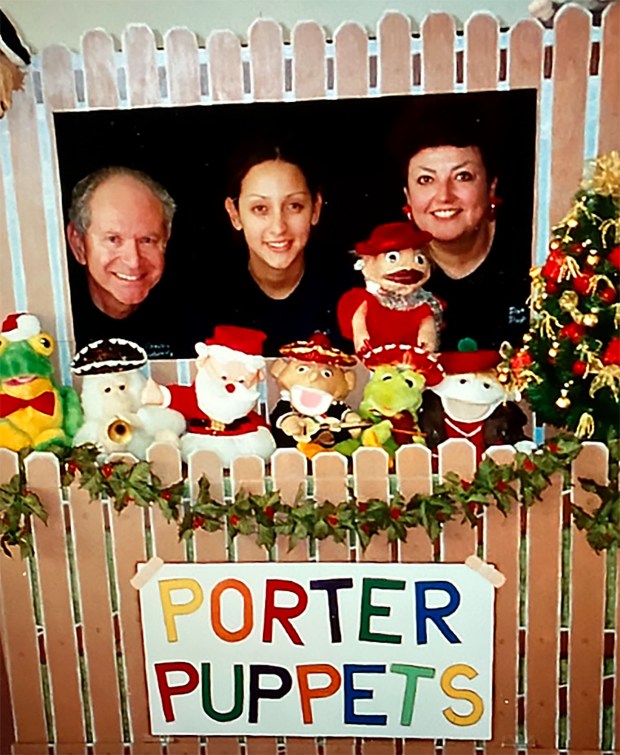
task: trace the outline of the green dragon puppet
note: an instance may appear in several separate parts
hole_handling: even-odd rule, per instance
[[[82,423],[82,410],[78,395],[73,388],[57,385],[50,356],[54,350],[54,342],[51,336],[41,331],[39,320],[33,315],[24,313],[10,314],[4,321],[0,333],[0,446],[16,451],[26,448],[42,450],[53,444],[70,445],[73,436]]]

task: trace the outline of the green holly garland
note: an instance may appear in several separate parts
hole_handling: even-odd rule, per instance
[[[91,500],[108,498],[118,513],[130,505],[157,506],[168,522],[174,521],[178,524],[180,540],[189,540],[197,529],[212,533],[226,528],[231,539],[241,534],[255,537],[258,544],[268,549],[272,548],[278,536],[287,537],[289,550],[306,539],[324,540],[330,538],[339,543],[347,542],[350,533],[355,533],[364,550],[377,533],[385,533],[389,542],[406,541],[410,528],[422,527],[433,541],[439,536],[444,523],[457,520],[475,526],[484,508],[495,505],[505,515],[519,502],[529,507],[539,500],[554,474],[561,472],[567,484],[570,466],[581,450],[581,442],[574,435],[558,435],[532,454],[516,452],[513,464],[498,464],[488,457],[481,462],[471,483],[450,472],[442,482],[436,482],[430,495],[416,494],[407,500],[397,491],[388,502],[376,499],[357,501],[353,496],[339,503],[315,501],[300,494],[292,505],[283,502],[278,491],[260,495],[239,491],[230,505],[211,498],[209,480],[201,478],[197,497],[193,503],[185,505],[186,483],[182,481],[165,488],[146,462],[128,463],[122,460],[98,464],[99,449],[90,443],[72,449],[52,448],[60,460],[62,485],[67,488],[78,477],[79,487],[89,493]],[[10,557],[12,547],[19,547],[23,558],[33,553],[31,522],[33,515],[46,523],[48,515],[38,496],[27,488],[23,464],[20,472],[0,488],[0,547]],[[573,503],[572,511],[576,527],[585,531],[588,542],[597,553],[620,544],[620,496],[618,488],[618,443],[610,444],[610,485],[602,486],[589,479],[579,478],[583,487],[598,496],[601,505],[591,514]]]

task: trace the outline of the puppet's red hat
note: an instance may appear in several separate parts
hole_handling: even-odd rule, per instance
[[[383,365],[396,365],[410,368],[422,374],[426,381],[426,385],[431,387],[440,383],[444,376],[444,371],[436,356],[420,348],[405,344],[388,344],[360,351],[359,358],[368,369],[372,370]]]
[[[206,346],[222,346],[232,350],[244,353],[248,355],[262,355],[263,347],[264,342],[267,336],[264,332],[254,329],[231,325],[219,325],[214,328],[212,337],[205,339]]]
[[[498,351],[490,350],[479,350],[475,341],[471,339],[467,338],[458,342],[457,351],[444,352],[439,355],[440,361],[447,375],[471,373],[486,372],[494,369],[501,362],[502,358]]]
[[[433,235],[417,229],[409,222],[395,222],[377,226],[372,232],[369,238],[355,245],[355,252],[361,256],[374,256],[391,251],[395,251],[407,249],[419,249],[431,241]]]
[[[313,363],[334,365],[341,367],[353,367],[357,362],[356,357],[348,354],[333,346],[328,336],[322,332],[317,332],[310,337],[307,341],[298,341],[282,346],[279,351],[282,356],[292,358],[296,360]]]

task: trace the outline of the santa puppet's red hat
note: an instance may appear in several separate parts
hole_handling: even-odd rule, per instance
[[[374,256],[391,251],[395,251],[407,249],[418,249],[431,242],[432,234],[416,229],[411,223],[403,222],[395,222],[377,226],[372,232],[369,238],[355,245],[355,252],[361,256]]]
[[[2,337],[12,342],[25,340],[41,332],[40,322],[36,316],[26,313],[12,313],[7,316],[2,323],[1,332]]]
[[[436,356],[420,348],[406,344],[388,344],[360,351],[359,358],[369,370],[373,370],[380,366],[387,365],[393,365],[408,367],[424,376],[427,386],[431,387],[441,382],[444,376],[444,371]]]
[[[459,342],[457,351],[444,352],[439,355],[440,361],[447,375],[451,375],[471,373],[487,372],[496,368],[502,360],[500,353],[494,350],[479,350],[476,343],[471,339],[463,339]]]
[[[300,361],[343,367],[353,367],[357,362],[356,358],[334,347],[326,334],[318,332],[310,337],[307,341],[298,341],[282,346],[279,351],[282,356]]]
[[[263,369],[265,362],[262,356],[263,345],[267,336],[263,331],[232,325],[219,325],[215,327],[212,337],[205,339],[205,343],[197,343],[195,347],[199,356],[206,356],[211,355],[226,360],[236,360],[246,362],[250,368]]]

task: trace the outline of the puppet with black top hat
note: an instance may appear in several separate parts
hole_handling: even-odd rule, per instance
[[[515,445],[518,450],[531,450],[535,445],[525,437],[524,430],[527,418],[514,400],[516,396],[500,381],[497,368],[502,358],[499,352],[492,350],[478,350],[476,342],[471,339],[462,339],[459,343],[459,351],[440,353],[440,362],[446,374],[443,380],[425,391],[419,417],[419,425],[429,447],[434,449],[441,443],[450,438],[466,439],[474,445],[478,463],[487,447],[497,445]]]
[[[403,344],[418,347],[434,353],[438,348],[442,306],[434,296],[422,288],[431,274],[431,260],[424,249],[432,237],[428,233],[415,229],[410,222],[384,224],[374,229],[369,239],[355,245],[355,250],[359,258],[355,267],[361,270],[366,282],[366,289],[355,288],[345,292],[338,305],[338,323],[343,336],[353,341],[356,353],[360,355],[366,350],[388,344]]]
[[[258,385],[265,375],[265,360],[261,354],[266,335],[261,331],[230,325],[217,325],[211,337],[195,345],[197,356],[196,362],[197,372],[193,386],[176,385],[161,386],[150,379],[143,393],[143,400],[149,404],[160,404],[180,411],[187,420],[187,432],[181,440],[181,450],[184,460],[195,450],[209,450],[215,452],[225,466],[230,466],[235,459],[242,456],[255,455],[268,460],[275,449],[275,442],[267,424],[255,409],[260,397]]]
[[[0,8],[0,118],[4,116],[7,110],[11,107],[13,92],[22,89],[25,71],[31,60],[29,51],[22,42],[14,26],[4,12]]]
[[[311,459],[319,451],[340,450],[337,445],[361,433],[360,416],[344,401],[355,386],[356,376],[353,370],[357,363],[356,358],[332,346],[328,337],[322,333],[316,333],[307,341],[297,341],[280,348],[281,357],[274,361],[270,370],[280,389],[280,399],[271,413],[272,431],[279,447],[296,447]]]

